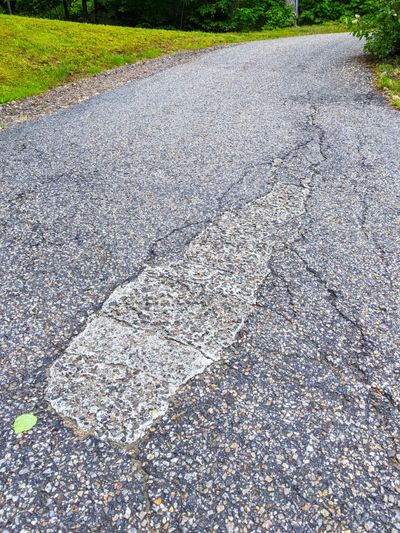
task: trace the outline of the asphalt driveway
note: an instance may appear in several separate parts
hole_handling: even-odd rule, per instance
[[[2,412],[0,443],[0,526],[3,531],[323,531],[400,531],[396,517],[399,501],[399,267],[400,117],[372,87],[370,74],[363,64],[361,44],[344,33],[256,42],[222,49],[95,97],[88,102],[0,132],[1,197],[0,202],[0,393]],[[255,266],[245,271],[247,285],[232,282],[232,292],[250,287],[253,295],[244,308],[230,303],[225,312],[213,301],[216,320],[207,328],[211,339],[220,339],[218,356],[177,386],[159,417],[142,434],[127,433],[120,414],[126,405],[113,378],[90,382],[104,354],[100,352],[91,361],[84,350],[64,367],[66,349],[91,318],[102,316],[104,301],[124,282],[137,293],[141,277],[154,269],[187,264],[194,254],[221,268],[227,236],[238,250],[237,262],[256,256]],[[112,430],[107,419],[84,425],[91,407],[102,398],[117,409]],[[15,415],[38,411],[38,425],[18,438],[11,429]],[[79,375],[82,364],[90,387],[72,391],[65,385]],[[49,369],[60,365],[64,385],[51,388]],[[222,318],[230,313],[241,322],[233,334]],[[136,329],[128,308],[123,308],[123,319]],[[178,322],[187,324],[186,305]]]

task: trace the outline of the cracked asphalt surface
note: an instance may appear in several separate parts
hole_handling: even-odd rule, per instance
[[[1,219],[0,298],[2,371],[0,375],[2,415],[0,450],[0,526],[3,531],[304,531],[399,532],[399,507],[399,173],[400,117],[371,86],[371,76],[360,61],[362,45],[345,34],[250,43],[218,51],[99,96],[83,104],[0,133],[2,178]],[[282,222],[274,236],[273,251],[266,259],[269,272],[259,288],[255,307],[235,340],[218,361],[178,390],[167,411],[135,446],[123,447],[80,433],[48,407],[45,397],[48,370],[116,287],[127,280],[134,280],[145,265],[180,259],[196,236],[229,209],[245,209],[280,185],[302,187],[306,179],[308,190],[303,214]],[[18,438],[11,430],[14,417],[25,411],[40,411],[38,426]]]

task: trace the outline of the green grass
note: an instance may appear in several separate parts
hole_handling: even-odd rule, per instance
[[[0,103],[6,102],[39,93],[66,82],[89,76],[109,68],[178,51],[199,49],[217,45],[264,39],[345,31],[345,27],[337,24],[329,24],[242,34],[222,34],[133,28],[87,24],[14,16],[0,15],[1,52],[0,57]]]
[[[379,63],[375,69],[378,88],[382,89],[388,96],[394,106],[400,109],[400,56],[389,63]]]

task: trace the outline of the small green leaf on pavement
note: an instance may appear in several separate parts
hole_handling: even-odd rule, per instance
[[[15,433],[17,434],[28,431],[33,427],[35,426],[37,422],[37,418],[34,414],[30,413],[24,413],[16,418],[14,421],[13,428]]]

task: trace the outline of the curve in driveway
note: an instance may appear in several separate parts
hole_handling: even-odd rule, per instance
[[[0,294],[2,374],[0,391],[6,427],[2,431],[0,473],[5,473],[0,523],[6,530],[162,530],[312,530],[391,531],[398,499],[398,430],[399,220],[399,117],[371,87],[371,77],[360,62],[361,45],[345,34],[251,43],[221,50],[102,95],[75,107],[0,133],[2,170]],[[147,359],[155,350],[150,337],[142,337],[150,321],[158,351],[159,335],[169,362],[172,342],[192,343],[206,338],[207,342],[192,349],[207,360],[185,367],[181,376],[166,376],[168,411],[153,424],[132,450],[109,445],[109,441],[132,442],[155,413],[147,413],[137,427],[125,427],[123,415],[132,391],[124,389],[127,359],[105,379],[107,353],[87,334],[94,323],[116,324],[115,307],[120,307],[133,343],[144,342],[139,351]],[[185,306],[174,331],[165,333],[163,317],[174,317],[181,301],[191,303],[194,286],[193,265],[216,275],[203,283],[215,318],[206,331],[182,331],[181,324],[191,325],[191,305]],[[47,371],[52,366],[55,406],[98,437],[76,436],[46,404]],[[256,261],[221,286],[217,272],[230,240],[238,261]],[[17,440],[10,429],[17,413],[42,409],[36,429]],[[105,386],[116,424],[99,413]],[[154,303],[146,317],[140,288],[147,289]],[[220,289],[228,306],[223,318],[216,303]],[[124,292],[130,302],[125,307],[109,305]],[[104,371],[99,382],[87,375],[93,368]],[[211,371],[196,374],[213,354]],[[132,323],[132,308],[141,314],[141,322]],[[96,329],[104,342],[110,342],[103,329]],[[130,365],[132,377],[144,369]],[[206,309],[200,293],[198,314]],[[161,282],[173,287],[160,294]],[[178,289],[191,296],[172,297]],[[185,275],[190,283],[180,290]],[[80,396],[89,386],[85,403]]]

